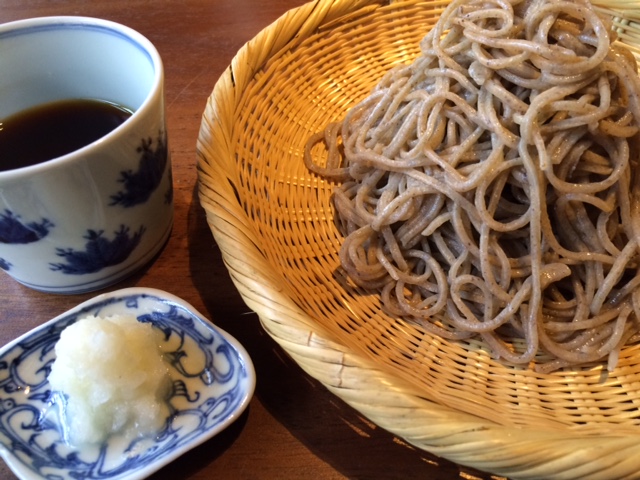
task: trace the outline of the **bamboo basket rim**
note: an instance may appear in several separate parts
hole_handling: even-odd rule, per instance
[[[401,378],[363,353],[348,346],[329,329],[319,323],[293,299],[261,249],[261,238],[238,199],[240,186],[234,176],[238,155],[234,141],[238,110],[250,85],[261,80],[266,66],[287,56],[315,32],[335,29],[354,16],[364,16],[390,4],[398,8],[413,5],[416,1],[350,0],[316,0],[287,12],[242,47],[215,85],[204,112],[197,144],[199,188],[199,197],[213,235],[221,250],[231,278],[248,306],[258,314],[262,325],[272,338],[309,374],[350,405],[377,424],[417,447],[461,464],[513,478],[599,478],[640,477],[634,456],[640,453],[640,432],[616,433],[615,429],[584,433],[582,428],[538,428],[530,425],[522,428],[501,424],[425,396],[425,392],[406,378]],[[632,3],[619,0],[610,2],[595,2],[600,10],[613,15],[617,30],[640,45],[640,27],[637,39],[627,32],[640,16]],[[432,8],[444,7],[449,0],[426,0]],[[495,454],[496,448],[500,449],[499,459]]]

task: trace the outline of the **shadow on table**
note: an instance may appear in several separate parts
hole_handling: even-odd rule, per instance
[[[189,249],[191,257],[198,250],[199,263],[191,262],[190,269],[193,281],[205,305],[207,315],[216,324],[237,338],[247,349],[255,365],[258,380],[254,398],[289,432],[314,454],[347,478],[420,478],[445,479],[449,478],[488,479],[495,477],[467,468],[458,466],[449,461],[412,447],[366,419],[354,409],[330,392],[319,382],[307,375],[262,328],[256,315],[248,309],[237,291],[220,288],[221,282],[231,283],[219,250],[209,230],[204,212],[195,193],[189,212],[189,232],[199,232],[191,236]],[[239,441],[252,407],[240,419],[224,432],[166,468],[184,469],[195,472],[221,455],[235,441]],[[201,261],[203,249],[210,252],[206,265]],[[248,474],[254,479],[259,468]],[[205,456],[197,449],[208,449]],[[201,234],[204,229],[209,235]]]

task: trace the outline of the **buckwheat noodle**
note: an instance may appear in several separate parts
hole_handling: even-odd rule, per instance
[[[448,339],[483,338],[495,357],[513,364],[531,364],[544,372],[608,359],[608,369],[615,368],[621,346],[636,340],[640,326],[640,170],[638,166],[640,111],[640,84],[633,55],[612,43],[615,34],[586,1],[454,0],[420,44],[421,54],[410,64],[392,69],[363,101],[350,110],[342,120],[309,139],[304,157],[309,170],[337,181],[333,197],[337,220],[345,238],[339,254],[343,269],[358,286],[379,292],[386,312],[420,323],[425,330]]]

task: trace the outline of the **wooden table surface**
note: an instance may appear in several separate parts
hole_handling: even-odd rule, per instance
[[[205,103],[216,81],[242,45],[288,10],[301,5],[305,0],[116,0],[102,1],[70,0],[0,0],[0,23],[37,16],[74,15],[100,17],[128,25],[149,38],[159,50],[165,66],[167,115],[175,188],[175,224],[169,241],[159,257],[144,271],[110,288],[141,286],[165,289],[189,302],[214,323],[234,335],[246,348],[254,361],[257,373],[256,392],[247,411],[227,430],[181,457],[151,477],[155,479],[236,479],[307,478],[322,479],[355,478],[361,479],[410,478],[436,479],[475,478],[488,479],[493,477],[415,449],[373,424],[305,374],[261,328],[257,316],[246,307],[230,280],[197,198],[196,157],[196,140]],[[0,272],[0,344],[4,344],[97,293],[63,296],[32,291]],[[4,462],[0,461],[0,480],[16,479]]]

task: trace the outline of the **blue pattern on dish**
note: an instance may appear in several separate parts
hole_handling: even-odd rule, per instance
[[[143,478],[220,431],[233,422],[246,407],[255,387],[255,375],[253,366],[245,350],[235,339],[205,320],[187,304],[172,295],[154,289],[130,288],[96,297],[34,330],[0,350],[0,452],[17,475],[24,479],[132,479]],[[89,314],[105,316],[116,313],[129,313],[161,330],[170,353],[166,355],[174,384],[173,392],[170,399],[171,417],[156,437],[139,439],[129,442],[115,434],[102,446],[87,446],[77,449],[65,443],[59,413],[64,406],[58,393],[52,392],[47,380],[54,357],[54,348],[62,330],[79,319]],[[199,367],[194,369],[194,358],[200,358]]]
[[[160,184],[169,158],[166,137],[164,133],[158,137],[155,149],[152,148],[153,140],[150,138],[146,140],[142,139],[141,145],[137,150],[141,155],[138,169],[135,173],[131,170],[121,172],[118,181],[124,185],[124,189],[111,196],[111,206],[120,205],[127,208],[146,202]]]
[[[50,230],[55,225],[49,220],[43,218],[40,223],[34,222],[23,223],[18,215],[7,208],[4,213],[0,213],[0,243],[9,244],[26,244],[36,242],[47,236]]]
[[[59,271],[66,274],[82,274],[93,273],[107,267],[116,265],[126,260],[139,243],[145,230],[144,226],[140,227],[138,231],[130,235],[130,228],[123,225],[114,234],[113,241],[103,237],[104,231],[88,230],[84,237],[87,241],[84,252],[70,248],[56,248],[56,254],[65,259],[66,263],[51,263],[50,268],[54,271]]]
[[[5,259],[0,257],[0,269],[7,271],[11,269],[12,264]]]

